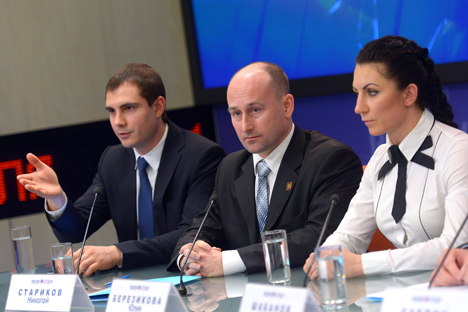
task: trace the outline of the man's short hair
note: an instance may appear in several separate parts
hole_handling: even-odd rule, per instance
[[[281,67],[273,63],[260,61],[261,62],[255,62],[248,65],[241,69],[236,72],[233,77],[235,76],[246,67],[257,66],[264,71],[270,75],[271,79],[270,83],[271,87],[275,92],[275,97],[279,102],[285,94],[286,95],[290,93],[289,81],[287,76]]]
[[[140,96],[147,100],[150,107],[158,97],[161,96],[165,99],[166,97],[165,88],[162,80],[159,74],[149,65],[140,63],[130,63],[122,67],[110,78],[106,87],[106,95],[108,91],[114,91],[126,82],[132,83],[138,87],[140,91]],[[163,120],[167,122],[166,112],[163,115]]]

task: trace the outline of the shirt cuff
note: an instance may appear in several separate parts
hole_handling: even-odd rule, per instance
[[[123,254],[121,251],[121,254],[122,264],[118,264],[117,266],[120,270],[122,268],[123,264]]]
[[[224,275],[229,275],[237,273],[245,272],[246,268],[237,250],[230,250],[226,251],[222,251],[222,258]]]
[[[55,211],[50,211],[48,206],[47,204],[47,200],[45,200],[44,205],[45,210],[46,212],[49,216],[52,222],[53,222],[60,218],[62,215],[63,214],[68,202],[68,198],[66,196],[66,199],[64,205],[59,209]]]
[[[361,255],[363,270],[365,275],[382,274],[387,274],[392,272],[392,270],[389,259],[388,255],[389,251],[379,251],[366,253]]]
[[[183,254],[180,254],[177,259],[176,261],[177,267],[178,267],[181,272],[182,270],[180,264],[180,259],[182,258]]]

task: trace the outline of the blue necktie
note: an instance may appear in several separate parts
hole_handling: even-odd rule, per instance
[[[140,239],[147,238],[152,238],[156,235],[154,234],[153,215],[152,190],[148,177],[146,170],[148,166],[147,161],[142,157],[138,157],[138,166],[140,182],[140,186],[138,206],[139,212],[139,223]]]
[[[264,160],[257,163],[258,184],[257,201],[257,216],[260,233],[262,233],[264,228],[268,212],[269,202],[269,187],[267,177],[270,171],[270,169]]]

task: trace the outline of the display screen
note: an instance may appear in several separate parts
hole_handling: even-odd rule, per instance
[[[413,0],[409,1],[397,0],[256,0],[192,0],[190,4],[185,4],[185,22],[189,38],[189,49],[192,45],[191,61],[196,63],[192,68],[194,79],[202,79],[197,87],[206,90],[226,87],[233,74],[239,69],[254,61],[266,61],[276,63],[284,69],[290,80],[336,76],[353,73],[356,56],[364,44],[372,40],[389,34],[407,37],[428,48],[431,56],[437,64],[443,64],[468,61],[468,1],[460,0]],[[339,93],[344,91],[340,85],[317,88],[310,84],[310,95],[319,95],[324,89],[328,93]],[[347,78],[345,91],[351,92],[351,81]],[[327,80],[327,84],[341,83],[337,80]],[[463,74],[468,82],[468,73]],[[300,91],[304,96],[309,94],[304,91]]]

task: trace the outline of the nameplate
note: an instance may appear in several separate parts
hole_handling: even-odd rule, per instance
[[[187,311],[177,291],[172,283],[156,282],[126,279],[115,279],[112,283],[112,287],[108,299],[106,311],[110,312],[129,311],[139,311],[143,312],[148,311],[158,312],[169,311]]]
[[[382,308],[382,312],[408,312],[413,311],[436,312],[443,312],[466,311],[466,292],[439,290],[437,288],[433,288],[430,290],[413,290],[406,288],[402,289],[391,289],[384,292]]]
[[[305,288],[279,286],[275,286],[263,284],[252,284],[248,283],[246,287],[244,296],[241,305],[240,312],[276,311],[283,312],[301,312],[305,311],[320,312],[321,310],[317,304],[311,292]]]
[[[11,278],[5,310],[6,311],[40,311],[67,312],[74,308],[82,309],[84,311],[94,311],[94,307],[89,298],[77,274],[13,274]]]

